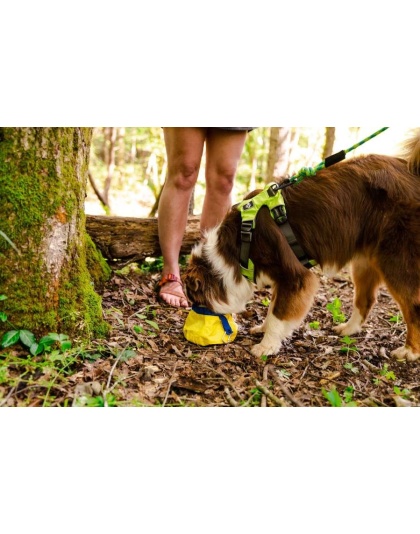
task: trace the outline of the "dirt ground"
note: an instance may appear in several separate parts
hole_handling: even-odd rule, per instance
[[[215,407],[329,407],[333,406],[392,407],[418,406],[420,402],[420,361],[409,363],[394,360],[389,353],[404,343],[406,328],[395,303],[385,289],[381,290],[376,304],[362,333],[345,340],[332,330],[335,318],[328,305],[338,297],[341,304],[340,311],[348,318],[352,300],[352,284],[347,271],[330,280],[319,273],[321,283],[313,307],[302,325],[283,345],[277,356],[257,358],[250,353],[251,346],[259,340],[260,335],[249,335],[250,328],[264,320],[270,295],[269,291],[257,292],[244,313],[236,316],[238,334],[234,342],[224,345],[201,347],[185,340],[182,330],[188,311],[169,307],[158,302],[154,288],[160,273],[144,273],[134,264],[120,271],[116,271],[102,293],[104,313],[113,330],[108,340],[96,340],[67,366],[66,372],[57,373],[52,380],[43,370],[14,383],[13,387],[2,386],[2,406],[112,406]]]
[[[409,363],[396,361],[390,356],[390,352],[404,343],[405,325],[399,315],[397,306],[386,290],[381,290],[377,302],[363,331],[346,342],[331,329],[334,324],[332,312],[327,309],[327,304],[339,297],[342,311],[348,318],[352,301],[352,284],[347,271],[332,280],[320,274],[321,284],[313,307],[303,324],[283,346],[279,355],[257,359],[250,352],[250,348],[261,336],[249,334],[250,328],[264,319],[267,309],[268,291],[257,293],[245,312],[236,316],[238,334],[234,342],[224,345],[201,347],[185,340],[182,330],[188,311],[171,308],[158,302],[154,289],[158,274],[143,275],[138,269],[131,268],[127,274],[115,274],[103,294],[104,314],[112,322],[113,330],[109,345],[130,351],[127,359],[101,358],[92,363],[86,363],[74,377],[78,384],[96,382],[102,384],[108,381],[113,365],[112,389],[117,405],[134,406],[211,406],[215,407],[246,406],[330,406],[334,405],[379,406],[414,406],[420,403],[420,362]]]

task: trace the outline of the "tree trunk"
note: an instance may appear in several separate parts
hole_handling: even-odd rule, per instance
[[[0,135],[0,227],[7,239],[0,237],[0,293],[9,297],[2,302],[2,308],[15,329],[28,329],[38,336],[51,332],[63,332],[69,335],[76,333],[86,338],[91,334],[99,336],[107,332],[107,325],[103,322],[100,297],[95,293],[87,266],[84,206],[87,178],[91,128],[0,128]],[[5,323],[0,323],[1,333],[11,328]]]
[[[106,147],[105,151],[107,155],[106,159],[107,165],[107,174],[104,186],[103,198],[105,199],[106,205],[110,206],[109,195],[110,190],[115,168],[115,147],[117,136],[117,128],[113,127],[106,128]]]
[[[335,138],[335,127],[326,127],[326,136],[323,154],[323,160],[331,155],[332,155],[334,146]]]
[[[289,128],[281,127],[272,127],[270,130],[270,138],[268,158],[267,165],[266,184],[286,176],[289,164],[289,160],[291,139],[291,131]]]

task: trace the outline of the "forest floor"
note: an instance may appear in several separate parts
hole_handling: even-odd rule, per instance
[[[349,316],[353,296],[350,275],[345,271],[331,280],[319,273],[320,287],[313,306],[301,327],[284,343],[278,355],[256,358],[250,352],[251,346],[259,341],[261,335],[249,335],[250,328],[261,322],[265,316],[270,295],[269,291],[256,292],[246,311],[234,317],[239,328],[237,338],[229,344],[203,347],[187,342],[183,335],[183,326],[189,310],[171,308],[158,301],[154,288],[160,273],[145,272],[134,264],[115,272],[102,292],[104,314],[112,329],[107,340],[96,340],[83,347],[73,340],[73,348],[63,353],[57,350],[31,358],[22,348],[14,346],[0,352],[0,406],[18,406],[221,407],[241,406],[246,407],[314,407],[347,406],[370,407],[420,406],[420,362],[396,361],[389,352],[404,344],[406,328],[395,303],[384,288],[380,290],[378,300],[362,332],[349,338],[337,335],[332,328],[342,315]]]

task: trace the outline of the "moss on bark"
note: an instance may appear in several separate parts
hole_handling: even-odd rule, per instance
[[[84,206],[91,134],[91,128],[2,128],[0,134],[0,229],[8,239],[0,236],[0,294],[8,295],[2,307],[15,327],[28,329],[39,335],[55,331],[87,338],[106,334],[108,327],[102,318],[101,299],[95,292],[87,264],[87,245],[85,227]],[[9,329],[4,324],[0,324],[0,329]]]

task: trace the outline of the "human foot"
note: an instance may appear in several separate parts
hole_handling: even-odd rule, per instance
[[[188,307],[188,302],[186,297],[183,291],[182,283],[180,279],[176,276],[174,274],[170,273],[171,274],[163,275],[158,284],[159,288],[160,286],[159,296],[164,302],[172,306],[177,307]]]

